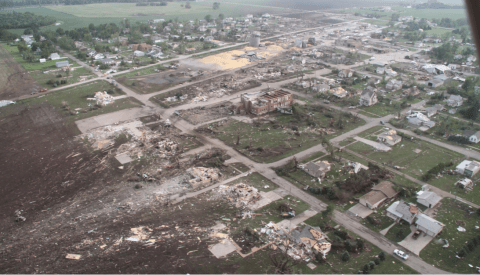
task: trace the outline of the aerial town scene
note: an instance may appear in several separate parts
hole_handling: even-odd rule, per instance
[[[53,273],[270,274],[480,274],[480,132],[480,72],[476,42],[480,40],[480,3],[475,0],[227,0],[0,0],[0,273],[11,274]]]

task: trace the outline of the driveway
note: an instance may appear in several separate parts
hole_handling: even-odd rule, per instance
[[[377,142],[362,138],[361,138],[357,136],[353,138],[356,140],[362,142],[373,147],[377,150],[386,152],[391,150],[391,147],[388,146]]]
[[[347,210],[356,216],[360,217],[363,219],[373,213],[373,210],[369,209],[369,208],[364,206],[359,203],[358,203],[355,205]]]
[[[412,232],[402,241],[398,243],[400,245],[404,247],[417,255],[433,240],[433,237],[427,235],[423,233],[421,233],[419,237],[416,240],[412,238],[412,236],[416,230],[415,226],[412,225],[411,228]]]

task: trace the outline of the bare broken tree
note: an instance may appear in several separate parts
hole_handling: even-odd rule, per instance
[[[295,260],[288,256],[288,251],[289,249],[288,242],[286,246],[285,244],[285,251],[278,249],[275,253],[269,254],[269,256],[273,265],[275,269],[274,273],[281,274],[289,274],[293,273],[293,267],[299,264],[301,260]]]

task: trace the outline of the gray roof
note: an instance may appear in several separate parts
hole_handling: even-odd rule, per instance
[[[361,98],[370,100],[375,94],[375,90],[372,87],[368,86],[367,88],[363,90],[361,97]]]
[[[60,61],[55,63],[56,67],[62,67],[69,66],[69,61]]]
[[[459,95],[450,95],[450,98],[449,96],[448,100],[459,101],[463,101],[463,98]]]
[[[437,234],[443,229],[444,226],[445,225],[440,222],[422,213],[420,213],[416,222],[417,226],[421,226],[434,233]]]
[[[389,212],[405,220],[410,223],[412,222],[418,212],[418,210],[415,206],[407,204],[407,203],[402,200],[403,201],[398,201],[392,204],[387,210]]]
[[[424,192],[420,194],[417,198],[417,199],[421,199],[427,201],[427,203],[432,205],[432,206],[437,204],[442,198],[440,196],[433,192],[429,191],[424,191]]]
[[[474,132],[476,131],[468,130],[464,130],[463,136],[467,138],[468,138],[476,133]]]

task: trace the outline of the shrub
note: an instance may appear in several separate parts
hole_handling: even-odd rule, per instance
[[[370,269],[368,264],[366,264],[364,265],[362,270],[364,274],[368,274]]]
[[[349,251],[345,251],[342,255],[341,257],[342,261],[346,262],[349,261],[350,257],[349,253],[347,252]]]
[[[384,261],[386,259],[385,254],[383,251],[381,251],[378,256],[381,261]]]
[[[363,251],[365,246],[365,244],[364,240],[359,238],[358,240],[357,238],[357,248],[359,251]]]
[[[381,264],[380,263],[380,261],[377,257],[375,260],[374,258],[374,263],[377,265]]]
[[[371,270],[373,270],[375,266],[375,263],[372,261],[371,260],[368,264]]]

